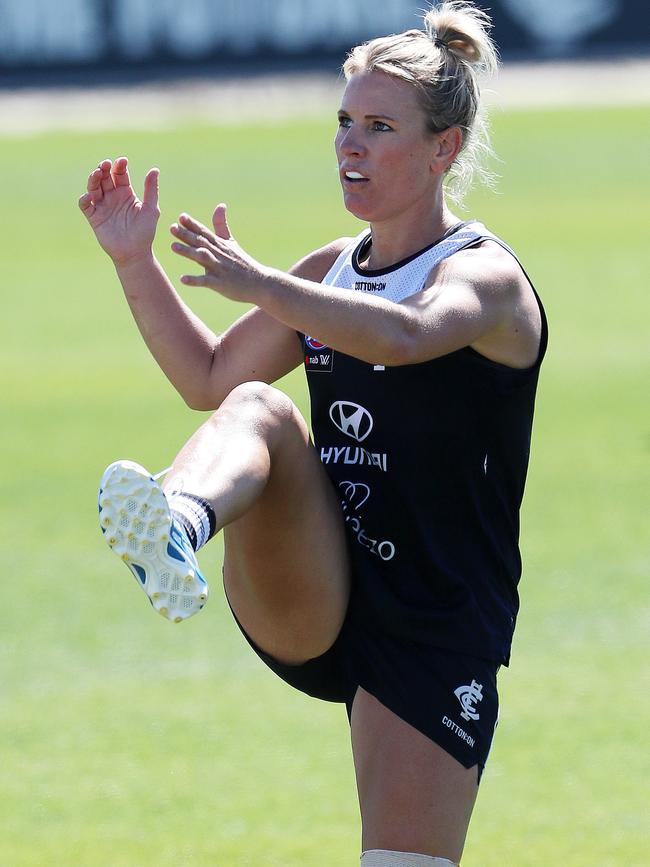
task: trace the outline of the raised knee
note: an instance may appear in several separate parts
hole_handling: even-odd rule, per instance
[[[249,381],[236,386],[229,394],[213,417],[215,421],[229,414],[235,427],[241,430],[265,438],[270,445],[284,436],[288,431],[292,434],[299,430],[302,439],[309,436],[306,423],[291,399],[282,391],[264,382],[258,381]]]
[[[231,390],[226,399],[228,401],[235,400],[247,402],[254,401],[261,401],[266,403],[270,403],[278,400],[283,396],[286,400],[290,400],[284,393],[275,387],[263,381],[252,380],[240,383]]]
[[[235,403],[245,409],[247,408],[258,415],[264,412],[281,417],[293,415],[294,405],[290,398],[282,391],[263,381],[248,381],[238,385],[229,393],[222,406],[231,405]]]

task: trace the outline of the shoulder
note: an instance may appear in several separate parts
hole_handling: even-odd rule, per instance
[[[459,251],[442,262],[429,275],[428,286],[442,289],[448,284],[463,285],[482,295],[497,295],[503,298],[515,296],[522,291],[530,288],[530,284],[515,256],[491,238],[487,238],[477,245]]]
[[[530,282],[515,256],[495,241],[487,239],[474,247],[467,248],[451,256],[432,272],[429,285],[433,303],[452,311],[463,311],[477,322],[484,322],[485,329],[468,343],[477,351],[491,360],[510,367],[524,369],[533,366],[538,358],[542,331],[542,318],[541,309]]]
[[[316,282],[321,282],[336,260],[346,247],[353,243],[355,239],[351,237],[343,237],[337,239],[305,256],[290,269],[290,273],[296,276]]]

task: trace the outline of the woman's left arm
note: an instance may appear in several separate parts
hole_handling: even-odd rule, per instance
[[[453,267],[448,259],[433,272],[427,287],[399,304],[361,292],[350,292],[296,277],[258,263],[240,247],[229,232],[225,219],[225,206],[220,205],[215,213],[215,227],[223,220],[223,237],[217,235],[187,215],[182,215],[178,224],[172,225],[172,234],[179,240],[171,246],[175,252],[198,263],[205,269],[205,275],[183,275],[183,284],[211,288],[230,299],[255,304],[286,325],[314,336],[331,347],[371,363],[401,365],[425,361],[490,338],[508,327],[515,307],[518,284],[515,271],[510,276],[487,256],[482,257],[483,269],[467,268],[467,255],[457,254]]]

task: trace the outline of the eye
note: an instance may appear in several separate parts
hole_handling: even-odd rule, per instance
[[[392,127],[386,123],[381,121],[374,121],[372,125],[372,130],[381,132],[388,131],[392,131]]]
[[[344,128],[349,128],[352,122],[350,118],[346,115],[338,115],[338,121],[339,127]]]

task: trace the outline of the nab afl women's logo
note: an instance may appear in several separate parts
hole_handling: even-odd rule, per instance
[[[332,373],[333,368],[334,352],[324,343],[311,336],[304,335],[305,363],[305,367],[308,372]]]

